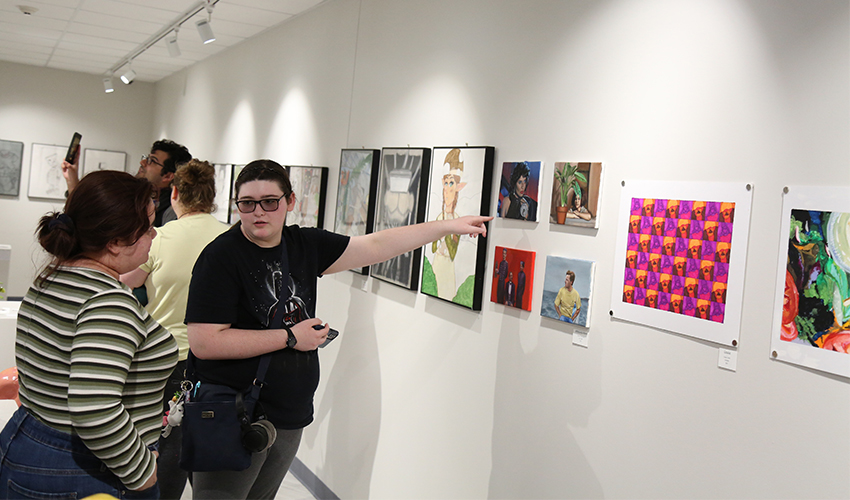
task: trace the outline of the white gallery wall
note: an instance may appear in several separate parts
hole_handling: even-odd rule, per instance
[[[155,84],[152,124],[142,135],[171,138],[187,145],[197,158],[241,164],[265,156],[283,163],[330,166],[326,227],[332,227],[340,149],[352,147],[495,145],[497,161],[544,161],[538,224],[497,219],[490,224],[487,276],[492,276],[495,245],[537,251],[532,313],[486,302],[479,313],[348,272],[320,279],[317,314],[343,334],[322,353],[322,378],[316,400],[316,421],[306,429],[298,457],[341,498],[850,498],[849,380],[769,360],[774,286],[779,257],[781,190],[791,184],[850,187],[850,1],[763,0],[499,1],[490,0],[330,0],[290,22]],[[608,318],[620,183],[624,179],[754,184],[737,371],[718,369],[718,345]],[[588,347],[574,346],[572,328],[539,316],[546,254],[597,261]],[[547,222],[555,161],[601,161],[605,169],[599,230],[552,227]],[[3,233],[12,220],[7,210],[41,209],[22,198],[1,201]]]
[[[152,142],[154,85],[137,81],[126,87],[115,78],[116,92],[105,95],[101,78],[96,75],[49,69],[0,61],[0,139],[25,143],[18,196],[0,196],[0,244],[11,246],[10,261],[0,261],[0,279],[9,296],[23,296],[31,284],[36,269],[44,263],[44,254],[34,237],[37,222],[46,212],[62,209],[64,201],[28,197],[32,147],[33,143],[68,147],[74,132],[82,133],[82,148],[126,152],[128,169],[135,173],[140,155],[148,152]]]

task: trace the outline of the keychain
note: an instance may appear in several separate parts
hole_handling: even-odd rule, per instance
[[[183,381],[181,385],[181,390],[176,392],[169,402],[169,410],[164,414],[163,421],[162,437],[166,438],[170,435],[172,428],[177,427],[181,425],[184,411],[184,403],[190,399],[189,391],[193,388],[191,382],[187,381]]]

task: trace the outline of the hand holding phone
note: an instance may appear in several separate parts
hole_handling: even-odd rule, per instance
[[[340,334],[336,329],[329,328],[326,340],[321,344],[317,347],[322,348],[326,346]],[[320,330],[324,328],[324,326],[320,324],[312,326],[316,330]]]
[[[65,161],[73,165],[76,161],[78,152],[80,147],[81,137],[80,133],[75,132],[66,154]]]

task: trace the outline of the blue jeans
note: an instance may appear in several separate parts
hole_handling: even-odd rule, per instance
[[[573,319],[569,316],[561,315],[558,320],[569,323],[573,323]]]
[[[105,493],[120,499],[158,499],[159,491],[157,486],[141,491],[129,491],[121,482],[86,446],[80,438],[54,429],[40,422],[22,407],[16,411],[0,435],[0,498],[19,499],[46,499],[57,500],[83,498],[98,493]]]

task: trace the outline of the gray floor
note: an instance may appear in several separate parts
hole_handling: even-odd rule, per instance
[[[314,496],[290,473],[288,473],[285,478],[275,498],[277,500],[315,500]],[[191,500],[191,490],[188,486],[182,497],[183,500]]]

